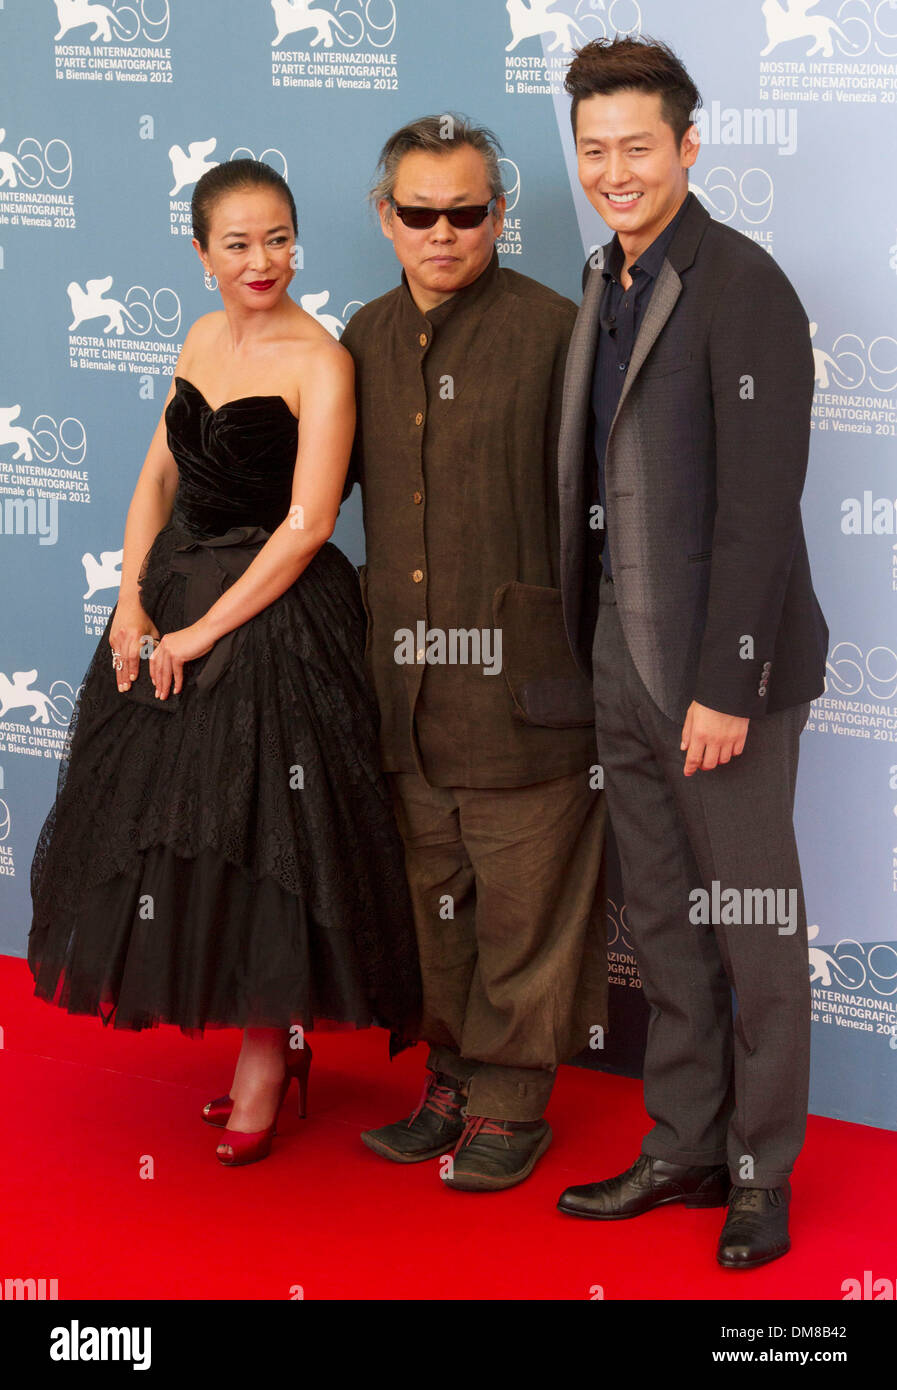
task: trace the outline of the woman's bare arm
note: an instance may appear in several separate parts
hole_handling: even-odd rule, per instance
[[[177,464],[168,447],[164,412],[175,391],[175,383],[172,379],[159,421],[150,443],[127,513],[123,547],[122,578],[110,636],[110,646],[122,661],[118,672],[118,689],[126,692],[138,676],[142,642],[148,635],[158,639],[158,629],[143,609],[139,589],[139,575],[145,557],[159,532],[170,520],[178,479]]]
[[[120,603],[139,602],[138,578],[143,561],[158,533],[170,520],[178,478],[177,465],[168,447],[165,420],[165,409],[175,393],[173,380],[161,416],[149,446],[128,510],[125,529]]]

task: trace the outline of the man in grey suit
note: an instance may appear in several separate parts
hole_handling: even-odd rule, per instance
[[[650,1015],[644,1070],[645,1104],[654,1122],[634,1166],[615,1177],[565,1191],[560,1210],[595,1219],[621,1219],[673,1201],[692,1207],[729,1206],[716,1257],[727,1268],[751,1268],[787,1253],[791,1170],[804,1138],[809,1080],[810,995],[804,903],[792,820],[799,738],[812,699],[823,690],[828,631],[813,591],[799,507],[807,464],[814,371],[807,319],[796,293],[773,259],[750,240],[710,218],[687,186],[700,143],[691,117],[701,98],[682,64],[663,43],[624,38],[592,42],[578,52],[567,74],[580,179],[588,198],[616,235],[584,268],[584,293],[567,360],[559,451],[562,592],[568,639],[584,670],[592,670],[599,758],[620,853],[628,912]]]

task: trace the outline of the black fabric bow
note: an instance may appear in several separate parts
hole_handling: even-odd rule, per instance
[[[258,526],[231,527],[224,535],[202,539],[198,538],[177,546],[171,560],[171,569],[187,577],[184,605],[184,626],[190,626],[204,616],[231,583],[242,575],[270,536],[268,531]],[[220,636],[214,645],[196,679],[196,688],[207,693],[217,682],[236,656],[245,637],[245,623]]]

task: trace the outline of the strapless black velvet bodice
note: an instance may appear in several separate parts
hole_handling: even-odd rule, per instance
[[[122,696],[110,658],[111,614],[78,695],[60,765],[56,799],[39,836],[30,876],[34,910],[28,953],[37,994],[75,1013],[98,1014],[118,1028],[141,1029],[166,1021],[190,1032],[212,1027],[313,1027],[316,1017],[364,1026],[378,1021],[407,1037],[416,1036],[421,980],[402,844],[380,763],[377,702],[364,670],[365,613],[356,569],[338,547],[326,541],[285,591],[187,665],[176,705]],[[191,382],[179,377],[166,413],[169,446],[180,470],[172,519],[157,535],[141,565],[140,600],[159,634],[179,632],[196,622],[245,569],[289,513],[298,437],[297,420],[279,395],[235,399],[214,410]]]
[[[298,421],[281,395],[248,396],[227,402],[214,411],[197,388],[185,378],[175,377],[176,392],[166,410],[167,442],[180,472],[172,520],[197,536],[219,536],[235,526],[260,526],[271,533],[289,514],[297,448]]]

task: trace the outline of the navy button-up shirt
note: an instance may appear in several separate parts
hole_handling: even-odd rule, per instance
[[[608,530],[605,476],[605,457],[610,430],[619,401],[636,338],[668,249],[689,199],[688,195],[671,222],[628,269],[632,282],[629,289],[624,289],[620,279],[625,259],[618,237],[614,237],[603,275],[605,283],[599,314],[599,331],[593,381],[592,404],[595,417],[595,449],[597,458],[599,502],[603,513],[604,529],[600,533],[602,550],[601,555],[603,571],[608,578],[612,577]]]

